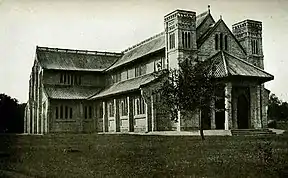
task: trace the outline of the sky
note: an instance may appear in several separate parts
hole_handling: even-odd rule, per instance
[[[274,80],[266,83],[265,87],[275,93],[282,101],[288,101],[288,84],[287,80],[288,72],[288,59],[286,51],[288,36],[288,0],[203,0],[199,1],[193,0],[56,0],[0,0],[0,93],[4,93],[23,102],[28,101],[29,79],[35,55],[36,45],[41,46],[102,51],[119,52],[164,30],[164,16],[176,9],[181,9],[194,11],[199,14],[207,10],[207,6],[210,5],[213,18],[217,21],[222,14],[222,18],[231,30],[232,24],[246,19],[250,19],[262,21],[263,25],[263,36],[264,66],[266,71],[274,75]]]

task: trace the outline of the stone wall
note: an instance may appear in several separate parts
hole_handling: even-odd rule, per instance
[[[50,122],[50,127],[49,132],[69,132],[78,133],[82,132],[87,133],[94,132],[98,132],[98,124],[102,124],[98,122],[97,117],[95,113],[95,107],[92,102],[80,100],[51,100],[50,105],[50,118],[49,116]],[[85,118],[85,106],[91,106],[92,110],[92,117],[90,118]],[[70,118],[70,112],[69,114],[68,118],[65,118],[65,108],[67,105],[69,113],[72,108],[72,118]],[[63,117],[61,120],[60,115],[60,109],[59,109],[62,105],[63,107]],[[58,119],[56,119],[56,112],[56,107],[58,107]]]
[[[222,33],[224,37],[226,34],[228,38],[227,40],[228,42],[228,49],[227,51],[235,56],[246,60],[246,56],[245,54],[235,39],[231,34],[230,29],[225,26],[224,22],[221,22],[218,26],[213,32],[205,41],[198,50],[199,50],[198,56],[199,58],[199,60],[203,61],[204,60],[220,51],[220,49],[216,50],[215,49],[215,34],[221,35],[219,34]]]

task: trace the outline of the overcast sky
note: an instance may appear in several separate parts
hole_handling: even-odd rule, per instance
[[[211,1],[203,0],[199,1],[193,0],[56,0],[0,0],[0,93],[5,93],[16,98],[21,102],[26,102],[28,99],[28,83],[30,74],[34,59],[36,45],[52,47],[80,49],[119,52],[131,46],[164,30],[163,19],[164,15],[176,9],[194,10],[197,14],[207,10],[207,5],[211,4],[211,12],[216,22],[221,14],[223,19],[230,29],[234,23],[247,19],[261,20],[263,23],[264,64],[265,70],[275,76],[275,80],[265,84],[266,87],[282,99],[288,101],[287,87],[288,65],[287,49],[288,31],[288,1],[284,0],[215,0]]]

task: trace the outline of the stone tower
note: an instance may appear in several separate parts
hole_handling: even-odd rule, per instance
[[[247,61],[252,64],[263,69],[264,69],[263,58],[262,37],[262,22],[251,20],[244,20],[244,21],[237,23],[232,26],[232,29],[233,33],[240,43],[243,46],[247,53]]]
[[[196,34],[196,13],[191,11],[179,10],[175,10],[164,17],[165,36],[166,46],[166,55],[167,63],[169,68],[177,68],[179,67],[178,63],[187,60],[192,61],[197,59],[197,55]]]

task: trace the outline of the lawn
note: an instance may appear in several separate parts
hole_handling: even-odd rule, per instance
[[[206,137],[205,142],[196,136],[152,136],[130,135],[116,135],[78,134],[61,134],[59,135],[31,136],[19,136],[13,135],[7,136],[0,136],[0,171],[0,177],[8,176],[7,172],[10,173],[15,173],[15,177],[19,177],[19,175],[35,177],[113,177],[216,177],[222,178],[227,177],[288,177],[288,135],[273,136],[265,137],[238,137],[214,136]]]

